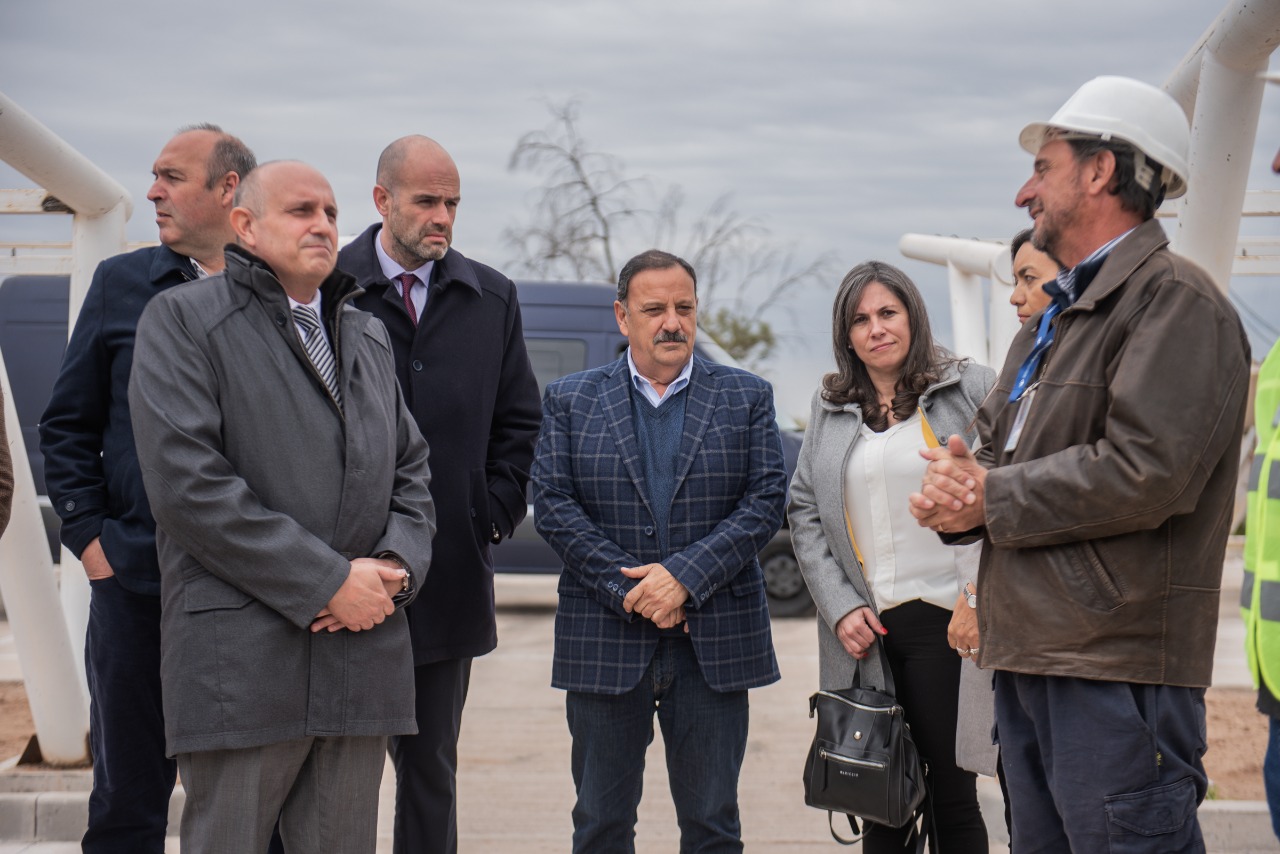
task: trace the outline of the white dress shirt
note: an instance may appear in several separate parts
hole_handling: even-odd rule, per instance
[[[908,496],[919,489],[927,464],[918,452],[927,447],[922,428],[922,418],[919,412],[877,434],[864,423],[847,464],[844,480],[845,500],[855,541],[863,562],[863,570],[881,612],[917,598],[951,611],[954,606],[958,589],[953,548],[942,544],[935,532],[919,525],[909,511]]]

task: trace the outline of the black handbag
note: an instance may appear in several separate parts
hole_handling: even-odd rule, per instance
[[[847,846],[863,839],[868,821],[896,828],[912,823],[915,836],[907,842],[908,850],[914,841],[917,852],[924,850],[926,835],[922,820],[930,813],[924,769],[902,710],[896,699],[893,679],[882,643],[876,643],[886,682],[884,691],[860,686],[860,676],[855,674],[853,685],[845,690],[819,691],[810,697],[810,718],[817,714],[817,728],[804,768],[805,804],[828,811],[832,837]],[[837,834],[831,821],[835,812],[847,814],[855,837],[846,840]],[[856,819],[864,821],[861,834]]]

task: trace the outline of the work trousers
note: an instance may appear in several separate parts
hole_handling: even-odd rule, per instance
[[[1112,854],[1174,854],[1205,851],[1196,811],[1206,792],[1207,781],[1201,761],[1206,745],[1204,689],[1035,675],[998,671],[995,677],[997,732],[1010,793],[1016,854],[1108,851]]]

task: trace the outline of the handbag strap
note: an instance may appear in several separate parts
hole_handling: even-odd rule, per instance
[[[878,639],[872,645],[879,660],[883,676],[883,687],[882,692],[896,699],[896,687],[882,639]],[[862,659],[856,667],[850,687],[855,688],[864,687],[862,677],[862,663],[868,659]]]
[[[926,782],[926,795],[910,821],[912,830],[904,846],[904,850],[914,849],[912,854],[925,854],[928,839],[937,839],[937,833],[931,785]],[[855,836],[848,839],[840,836],[834,829],[834,812],[828,809],[829,830],[832,837],[836,842],[844,846],[854,845],[864,840],[870,828],[871,823],[864,820],[860,829],[856,817],[852,815],[845,815]]]

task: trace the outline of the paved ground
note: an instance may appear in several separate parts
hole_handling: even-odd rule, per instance
[[[563,716],[563,693],[548,687],[555,597],[553,578],[502,576],[498,583],[500,645],[496,652],[476,661],[460,747],[459,816],[461,850],[489,854],[537,854],[567,851],[571,832],[572,783],[568,769],[569,739]],[[824,814],[804,806],[800,771],[814,724],[807,717],[807,699],[816,684],[815,628],[811,619],[777,620],[773,628],[783,678],[779,683],[752,692],[752,724],[740,789],[744,836],[748,852],[834,851]],[[659,733],[649,751],[636,847],[641,854],[664,854],[678,849],[678,834],[667,788]],[[1247,686],[1237,610],[1224,604],[1214,684]],[[993,851],[1006,851],[998,788],[989,780],[981,786]],[[0,854],[73,854],[79,847],[71,842],[16,843],[0,841]],[[379,852],[390,852],[391,773],[384,774]],[[0,624],[0,679],[20,676],[5,625]],[[1277,851],[1271,839],[1260,843],[1225,847],[1210,840],[1209,851]],[[1234,602],[1238,591],[1239,569],[1228,562],[1223,603]],[[1245,805],[1253,815],[1233,814],[1221,820],[1227,830],[1247,820],[1257,825],[1257,805]],[[173,840],[168,851],[179,851]]]

